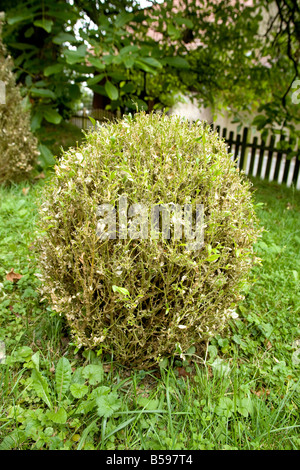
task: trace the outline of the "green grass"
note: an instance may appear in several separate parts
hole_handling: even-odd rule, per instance
[[[228,449],[273,450],[300,449],[299,392],[300,327],[299,323],[300,229],[299,219],[300,205],[300,193],[292,189],[255,180],[254,184],[258,215],[266,230],[254,249],[263,262],[252,269],[252,285],[245,288],[245,298],[237,310],[238,317],[232,321],[224,333],[215,337],[208,346],[206,358],[198,358],[194,355],[166,364],[160,370],[136,371],[120,367],[109,356],[101,359],[91,352],[77,351],[68,338],[68,331],[62,319],[53,312],[40,293],[39,267],[30,246],[35,240],[36,203],[45,180],[34,184],[25,183],[7,188],[0,187],[0,340],[6,349],[6,361],[0,365],[0,449],[82,449],[171,450]],[[23,277],[17,282],[13,283],[5,278],[12,268]],[[30,188],[25,196],[23,188]]]

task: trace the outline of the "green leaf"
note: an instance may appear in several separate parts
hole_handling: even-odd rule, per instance
[[[118,397],[117,393],[115,392],[111,392],[113,393],[96,398],[97,410],[97,414],[101,417],[107,418],[113,415],[121,406],[121,401]]]
[[[228,397],[222,397],[219,402],[214,411],[218,416],[224,416],[228,418],[231,416],[234,409],[234,404],[232,400]]]
[[[133,96],[132,99],[132,100],[134,103],[134,105],[137,104],[138,110],[143,110],[147,111],[148,107],[147,103],[144,101],[140,99]]]
[[[53,74],[59,73],[63,71],[64,65],[62,64],[58,63],[50,66],[47,66],[44,70],[44,75],[47,77]]]
[[[132,20],[134,16],[132,13],[120,13],[116,18],[116,19],[114,22],[115,29],[116,28],[121,28],[126,24]]]
[[[44,168],[51,166],[53,166],[56,162],[52,153],[47,146],[43,145],[44,144],[39,144],[38,146],[38,150],[39,150],[41,155],[40,155],[39,159],[41,163]]]
[[[218,357],[211,363],[211,367],[212,367],[215,374],[220,377],[223,376],[227,376],[230,372],[230,367],[225,361]]]
[[[139,68],[148,73],[155,74],[157,73],[157,68],[150,67],[149,64],[148,64],[141,59],[140,58],[135,60],[135,65]]]
[[[185,59],[181,57],[168,57],[164,59],[163,58],[163,62],[172,67],[184,69],[188,69],[190,67],[188,61]]]
[[[100,74],[98,75],[97,75],[88,79],[87,81],[87,85],[91,86],[96,84],[104,78],[105,74]]]
[[[27,75],[25,79],[25,83],[28,88],[32,86],[32,77],[29,75]],[[27,97],[28,99],[28,96]]]
[[[177,24],[181,26],[181,25],[185,25],[187,28],[192,29],[194,26],[193,22],[189,19],[181,17],[176,17],[176,15],[173,19],[176,23]]]
[[[135,64],[136,58],[134,55],[130,55],[128,56],[124,56],[123,58],[123,62],[125,66],[127,69],[131,68]]]
[[[88,117],[93,125],[94,126],[96,126],[96,120],[90,116],[88,116]]]
[[[104,375],[103,368],[101,364],[97,365],[91,364],[84,367],[84,368],[82,372],[82,376],[88,380],[91,385],[95,385],[98,383],[102,382]]]
[[[49,408],[52,409],[53,407],[51,400],[50,393],[47,381],[46,380],[39,371],[36,368],[32,370],[32,376],[31,374],[32,382],[32,386],[35,391],[40,398],[42,398]]]
[[[104,86],[96,85],[90,85],[91,90],[99,94],[100,95],[105,95],[105,91]]]
[[[90,64],[97,68],[99,70],[103,70],[105,69],[105,65],[101,59],[96,57],[90,56],[88,56],[88,60]]]
[[[62,118],[62,117],[58,112],[53,109],[49,108],[43,110],[43,115],[47,121],[54,124],[58,124],[61,122]]]
[[[247,417],[252,414],[253,414],[254,409],[252,401],[250,397],[246,397],[239,399],[238,397],[236,401],[237,410],[242,416]]]
[[[88,386],[84,384],[75,383],[70,386],[70,390],[74,398],[81,398],[87,394],[88,390]]]
[[[107,17],[103,14],[98,17],[98,21],[99,29],[109,29],[111,28],[111,24]]]
[[[112,287],[113,292],[117,292],[123,294],[125,296],[130,296],[130,294],[128,290],[124,288],[114,285]]]
[[[65,408],[61,408],[57,410],[59,411],[53,412],[55,411],[47,411],[46,416],[47,414],[48,419],[49,419],[55,423],[60,424],[65,424],[68,418],[67,413],[64,409]]]
[[[76,100],[80,98],[81,96],[80,87],[76,84],[69,84],[68,88],[69,94],[71,98],[71,99]]]
[[[139,49],[139,47],[135,45],[129,45],[120,49],[119,53],[121,56],[124,55],[128,55],[128,53],[130,53],[137,52]]]
[[[180,32],[171,22],[169,25],[168,23],[167,30],[168,34],[174,39],[178,39],[180,36]]]
[[[114,79],[115,81],[119,82],[123,80],[127,80],[128,78],[129,77],[125,74],[119,71],[118,72],[114,71],[107,71],[107,75]]]
[[[128,82],[130,83],[126,83],[122,88],[122,91],[125,93],[130,93],[134,92],[136,88],[135,89],[135,85],[131,82]]]
[[[34,85],[35,88],[42,88],[46,86],[47,88],[47,82],[44,80],[40,80],[34,83]]]
[[[8,16],[7,21],[7,22],[9,25],[13,25],[17,23],[21,22],[25,20],[32,19],[34,14],[25,10],[24,11],[23,13],[17,13],[13,16]]]
[[[113,54],[107,54],[102,57],[105,64],[107,66],[112,64],[115,58],[115,55]]]
[[[13,354],[14,361],[20,362],[24,362],[29,361],[29,360],[31,357],[33,352],[31,348],[27,346],[23,346],[19,348]]]
[[[214,254],[212,255],[207,258],[206,257],[206,261],[211,262],[213,262],[217,260],[220,256],[219,254]]]
[[[48,89],[34,87],[30,89],[30,93],[34,96],[47,98],[56,99],[56,96],[54,92]]]
[[[53,38],[52,42],[59,45],[63,44],[64,42],[68,42],[72,43],[77,41],[75,36],[69,33],[61,32]]]
[[[38,49],[38,48],[30,44],[26,43],[22,43],[12,42],[14,43],[10,43],[10,46],[16,49],[20,50],[24,50],[31,49],[31,50],[36,52]]]
[[[159,409],[159,401],[158,399],[150,400],[148,398],[144,397],[140,397],[138,400],[138,405],[147,410],[155,410]]]
[[[61,357],[58,362],[57,364],[55,376],[56,384],[55,383],[56,388],[56,392],[59,400],[60,402],[61,400],[68,390],[70,385],[72,372],[71,365],[68,359],[64,357]]]
[[[31,359],[34,366],[36,370],[39,370],[39,351],[36,352],[36,353],[32,355]]]
[[[256,126],[257,128],[257,130],[261,130],[267,123],[268,119],[264,116],[263,115],[259,115],[255,117],[252,123],[252,125]]]
[[[144,58],[139,58],[139,62],[141,62],[145,64],[150,66],[151,67],[158,68],[162,68],[162,64],[156,59],[152,57],[142,57]]]
[[[35,28],[32,27],[28,28],[24,34],[24,37],[29,38],[34,34],[34,29]]]
[[[110,392],[110,388],[106,386],[100,386],[96,388],[94,388],[89,397],[91,399],[95,399],[99,397],[99,396],[108,395]]]
[[[76,49],[78,50],[70,50],[66,49],[64,50],[64,54],[66,58],[67,63],[71,65],[82,62],[85,57],[87,48],[87,46],[83,44]]]
[[[77,367],[73,373],[71,382],[74,383],[83,384],[85,383],[85,379],[82,377],[82,373],[83,367]]]
[[[64,3],[65,4],[61,4],[64,11],[59,11],[55,9],[55,11],[53,11],[53,16],[57,17],[55,18],[60,18],[66,21],[67,22],[71,21],[75,21],[80,18],[78,18],[78,14],[73,10],[72,11],[72,7],[70,4]],[[57,6],[58,6],[57,2],[56,5]]]
[[[11,433],[4,437],[0,444],[0,450],[9,450],[18,449],[21,443],[26,441],[27,439],[26,433],[18,429],[13,430]]]
[[[34,23],[33,24],[38,27],[43,28],[46,32],[50,33],[52,29],[53,23],[53,21],[42,18],[42,19],[34,21]]]
[[[78,444],[77,450],[81,450],[83,447],[87,438],[89,433],[94,430],[98,430],[97,424],[96,424],[99,418],[97,418],[85,428],[82,433],[80,440]]]
[[[110,437],[126,427],[133,421],[137,418],[135,416],[121,423],[115,428],[112,431],[105,435],[105,439],[109,439],[109,437]]]
[[[85,414],[85,415],[89,413],[95,408],[96,404],[95,400],[93,398],[92,400],[88,399],[88,400],[81,401],[79,405],[76,409],[76,413],[81,413]]]
[[[118,89],[109,81],[108,80],[105,84],[105,90],[108,96],[111,100],[117,100],[119,95]]]

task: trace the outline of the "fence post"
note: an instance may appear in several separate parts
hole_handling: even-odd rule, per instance
[[[253,176],[253,172],[255,161],[257,146],[258,138],[255,136],[253,140],[253,142],[251,146],[252,147],[250,160],[250,164],[248,174],[251,176]]]
[[[288,177],[290,168],[291,160],[291,158],[288,159],[288,155],[290,147],[286,151],[286,156],[284,172],[282,182],[283,183],[287,184]],[[292,139],[290,137],[289,141],[289,145],[293,144],[292,143]]]
[[[273,153],[274,151],[275,137],[273,134],[270,139],[268,157],[266,171],[265,175],[265,179],[271,180],[270,179],[270,173],[272,162]]]
[[[276,159],[276,163],[274,175],[274,181],[277,181],[278,183],[279,172],[283,154],[282,150],[278,150]],[[280,137],[280,142],[283,142],[285,139],[285,137],[282,133]]]
[[[239,150],[239,148],[241,144],[241,138],[240,134],[237,134],[237,136],[235,144],[234,161],[237,162]]]
[[[300,157],[299,152],[296,156],[295,166],[294,168],[294,172],[293,176],[292,183],[296,185],[297,183],[299,173],[300,169]],[[298,149],[298,153],[299,151],[300,149]]]
[[[261,138],[260,148],[259,157],[257,172],[257,174],[256,175],[261,178],[262,178],[262,174],[261,176],[263,162],[265,149],[266,143],[266,141]]]
[[[260,138],[260,144],[257,136],[250,139],[251,129],[244,127],[242,136],[238,133],[235,139],[234,131],[230,131],[227,139],[228,128],[221,129],[219,125],[210,124],[211,129],[219,134],[226,143],[228,154],[233,154],[231,157],[238,166],[239,169],[243,170],[250,176],[254,176],[254,168],[256,161],[256,154],[259,149],[258,162],[256,176],[266,180],[271,181],[271,172],[274,157],[276,160],[273,180],[278,182],[280,169],[283,155],[289,152],[284,149],[276,149],[276,137],[274,134],[270,136],[269,144],[266,143],[267,139]],[[300,168],[300,146],[298,141],[295,147],[298,149],[292,179],[292,183],[297,185]],[[290,160],[286,160],[282,182],[287,184],[291,162]],[[264,158],[267,151],[267,156],[266,169],[263,176],[262,171],[264,164]],[[283,133],[280,137],[280,143],[286,139]],[[248,172],[246,167],[249,167]]]
[[[233,131],[230,131],[229,136],[229,138],[227,142],[228,144],[229,153],[231,153],[232,146],[234,139],[234,135]]]
[[[241,148],[241,152],[239,164],[239,168],[242,170],[244,170],[246,169],[247,161],[247,157],[245,160],[245,155],[247,146],[248,134],[248,128],[244,128],[243,133]]]

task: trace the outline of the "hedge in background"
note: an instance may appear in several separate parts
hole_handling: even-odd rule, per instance
[[[40,225],[43,235],[38,241],[44,280],[43,291],[59,314],[65,317],[77,345],[113,353],[114,359],[125,365],[144,368],[151,367],[163,357],[187,351],[190,347],[204,342],[222,330],[239,300],[253,260],[252,245],[259,234],[248,181],[237,170],[227,153],[225,143],[205,125],[197,122],[191,126],[177,117],[140,113],[117,122],[105,125],[89,133],[84,144],[80,148],[67,150],[56,168],[56,174],[46,188],[40,210],[41,216]],[[170,211],[170,239],[150,237],[151,229],[145,239],[120,238],[121,226],[118,211],[120,196],[127,197],[128,207],[142,202],[149,209],[159,204],[175,203],[182,207],[187,203],[194,207],[202,204],[204,209],[204,246],[199,250],[186,250],[187,235],[177,240],[174,235],[175,219]],[[116,239],[103,239],[99,217],[99,205],[105,203],[116,208]],[[128,212],[128,220],[135,221]]]
[[[30,114],[23,109],[22,104],[22,97],[20,93],[19,87],[16,86],[14,74],[12,72],[13,64],[11,58],[6,55],[6,51],[1,38],[1,16],[0,19],[0,80],[1,92],[5,91],[5,103],[0,104],[0,183],[18,182],[27,178],[32,171],[39,153],[37,149],[37,141],[30,131]]]

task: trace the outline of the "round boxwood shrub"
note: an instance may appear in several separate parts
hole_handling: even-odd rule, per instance
[[[122,364],[145,368],[152,366],[163,357],[187,351],[191,346],[205,342],[222,330],[241,296],[241,290],[248,276],[253,259],[252,245],[259,233],[248,180],[238,171],[228,155],[225,143],[209,127],[199,122],[192,125],[175,116],[140,113],[100,127],[88,133],[82,147],[67,150],[55,169],[55,175],[46,188],[40,210],[43,235],[39,242],[44,279],[43,290],[57,312],[65,317],[77,345],[113,353],[115,360]],[[200,248],[189,238],[188,225],[183,216],[185,207],[189,207],[194,219],[198,203],[198,234],[204,234],[204,245]],[[162,226],[152,226],[152,209],[158,206],[170,216],[169,232]],[[105,218],[109,213],[112,218],[109,230]],[[127,197],[127,213],[121,203]],[[183,212],[175,212],[175,206]]]

